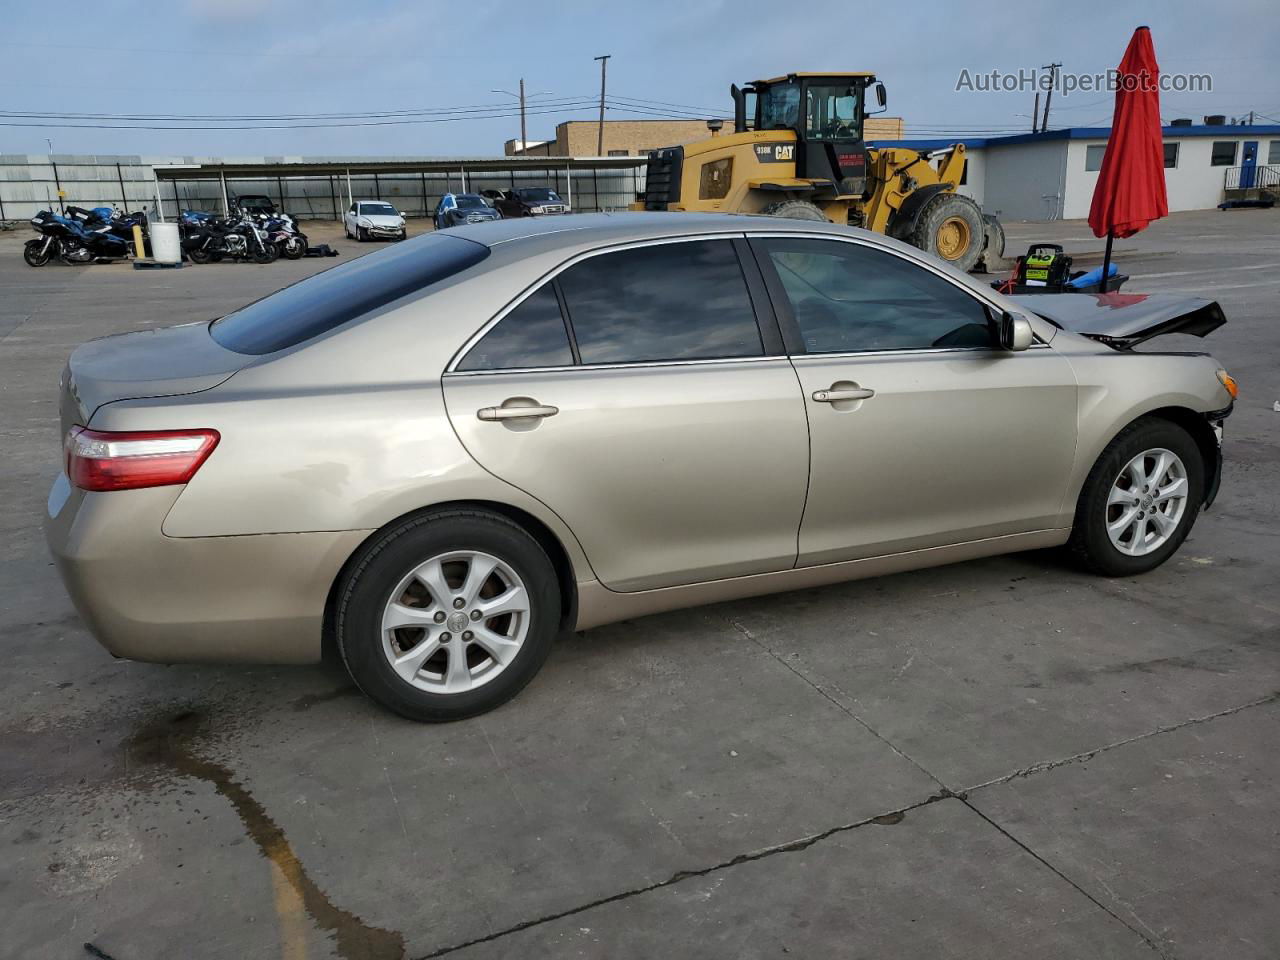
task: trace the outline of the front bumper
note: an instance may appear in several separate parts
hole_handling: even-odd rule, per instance
[[[44,525],[47,543],[72,601],[94,637],[115,656],[160,663],[207,662],[305,663],[320,660],[323,619],[328,592],[345,562],[367,535],[361,531],[188,538],[166,537],[161,531],[162,521],[184,488],[176,486],[90,494],[75,488],[60,474],[51,490]]]
[[[1233,412],[1234,402],[1225,409],[1205,414],[1213,432],[1216,443],[1211,453],[1212,461],[1209,465],[1208,476],[1209,476],[1202,508],[1207,511],[1212,505],[1220,489],[1223,465],[1222,446],[1224,431],[1224,421]]]
[[[398,227],[376,226],[376,225],[365,228],[368,235],[374,237],[383,237],[392,238],[401,236],[405,231],[406,227]]]

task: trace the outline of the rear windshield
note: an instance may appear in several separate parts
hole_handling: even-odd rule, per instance
[[[430,234],[360,258],[298,282],[213,322],[210,331],[216,343],[241,354],[260,355],[282,350],[312,338],[377,309],[401,297],[423,289],[479,263],[489,255],[489,247],[460,238]]]

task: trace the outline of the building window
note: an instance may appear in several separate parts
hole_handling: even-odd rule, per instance
[[[1280,140],[1274,140],[1269,143],[1268,165],[1280,165]]]
[[[1211,166],[1230,166],[1235,163],[1237,142],[1233,141],[1216,141],[1212,143]]]
[[[629,151],[625,149],[611,149],[607,151],[607,156],[629,156]]]
[[[1085,165],[1085,171],[1099,171],[1101,168],[1104,154],[1106,148],[1104,143],[1099,145],[1090,145],[1086,146]]]
[[[1175,142],[1173,143],[1163,143],[1163,164],[1165,169],[1173,169],[1177,167],[1179,151],[1179,144]]]

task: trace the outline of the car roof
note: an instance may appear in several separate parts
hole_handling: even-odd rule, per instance
[[[689,236],[710,233],[746,233],[785,230],[790,231],[847,233],[854,229],[830,223],[741,214],[713,214],[627,211],[616,213],[591,213],[549,218],[514,218],[476,225],[468,230],[467,239],[493,248],[518,241],[521,247],[536,246],[539,250],[582,245],[597,240],[613,243],[664,237]]]

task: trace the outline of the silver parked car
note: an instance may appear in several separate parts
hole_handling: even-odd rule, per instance
[[[1209,355],[1132,349],[1157,333],[1205,334],[1225,322],[1216,302],[1169,296],[1043,296],[1015,303],[903,243],[835,225],[744,216],[635,214],[496,222],[418,238],[311,277],[215,321],[98,339],[74,351],[60,385],[66,463],[49,496],[46,535],[68,589],[92,632],[115,655],[153,661],[314,662],[330,641],[363,691],[404,716],[436,721],[476,714],[510,698],[534,676],[558,633],[664,610],[1062,544],[1101,575],[1139,575],[1175,552],[1219,484],[1221,423],[1231,410],[1236,385]]]

